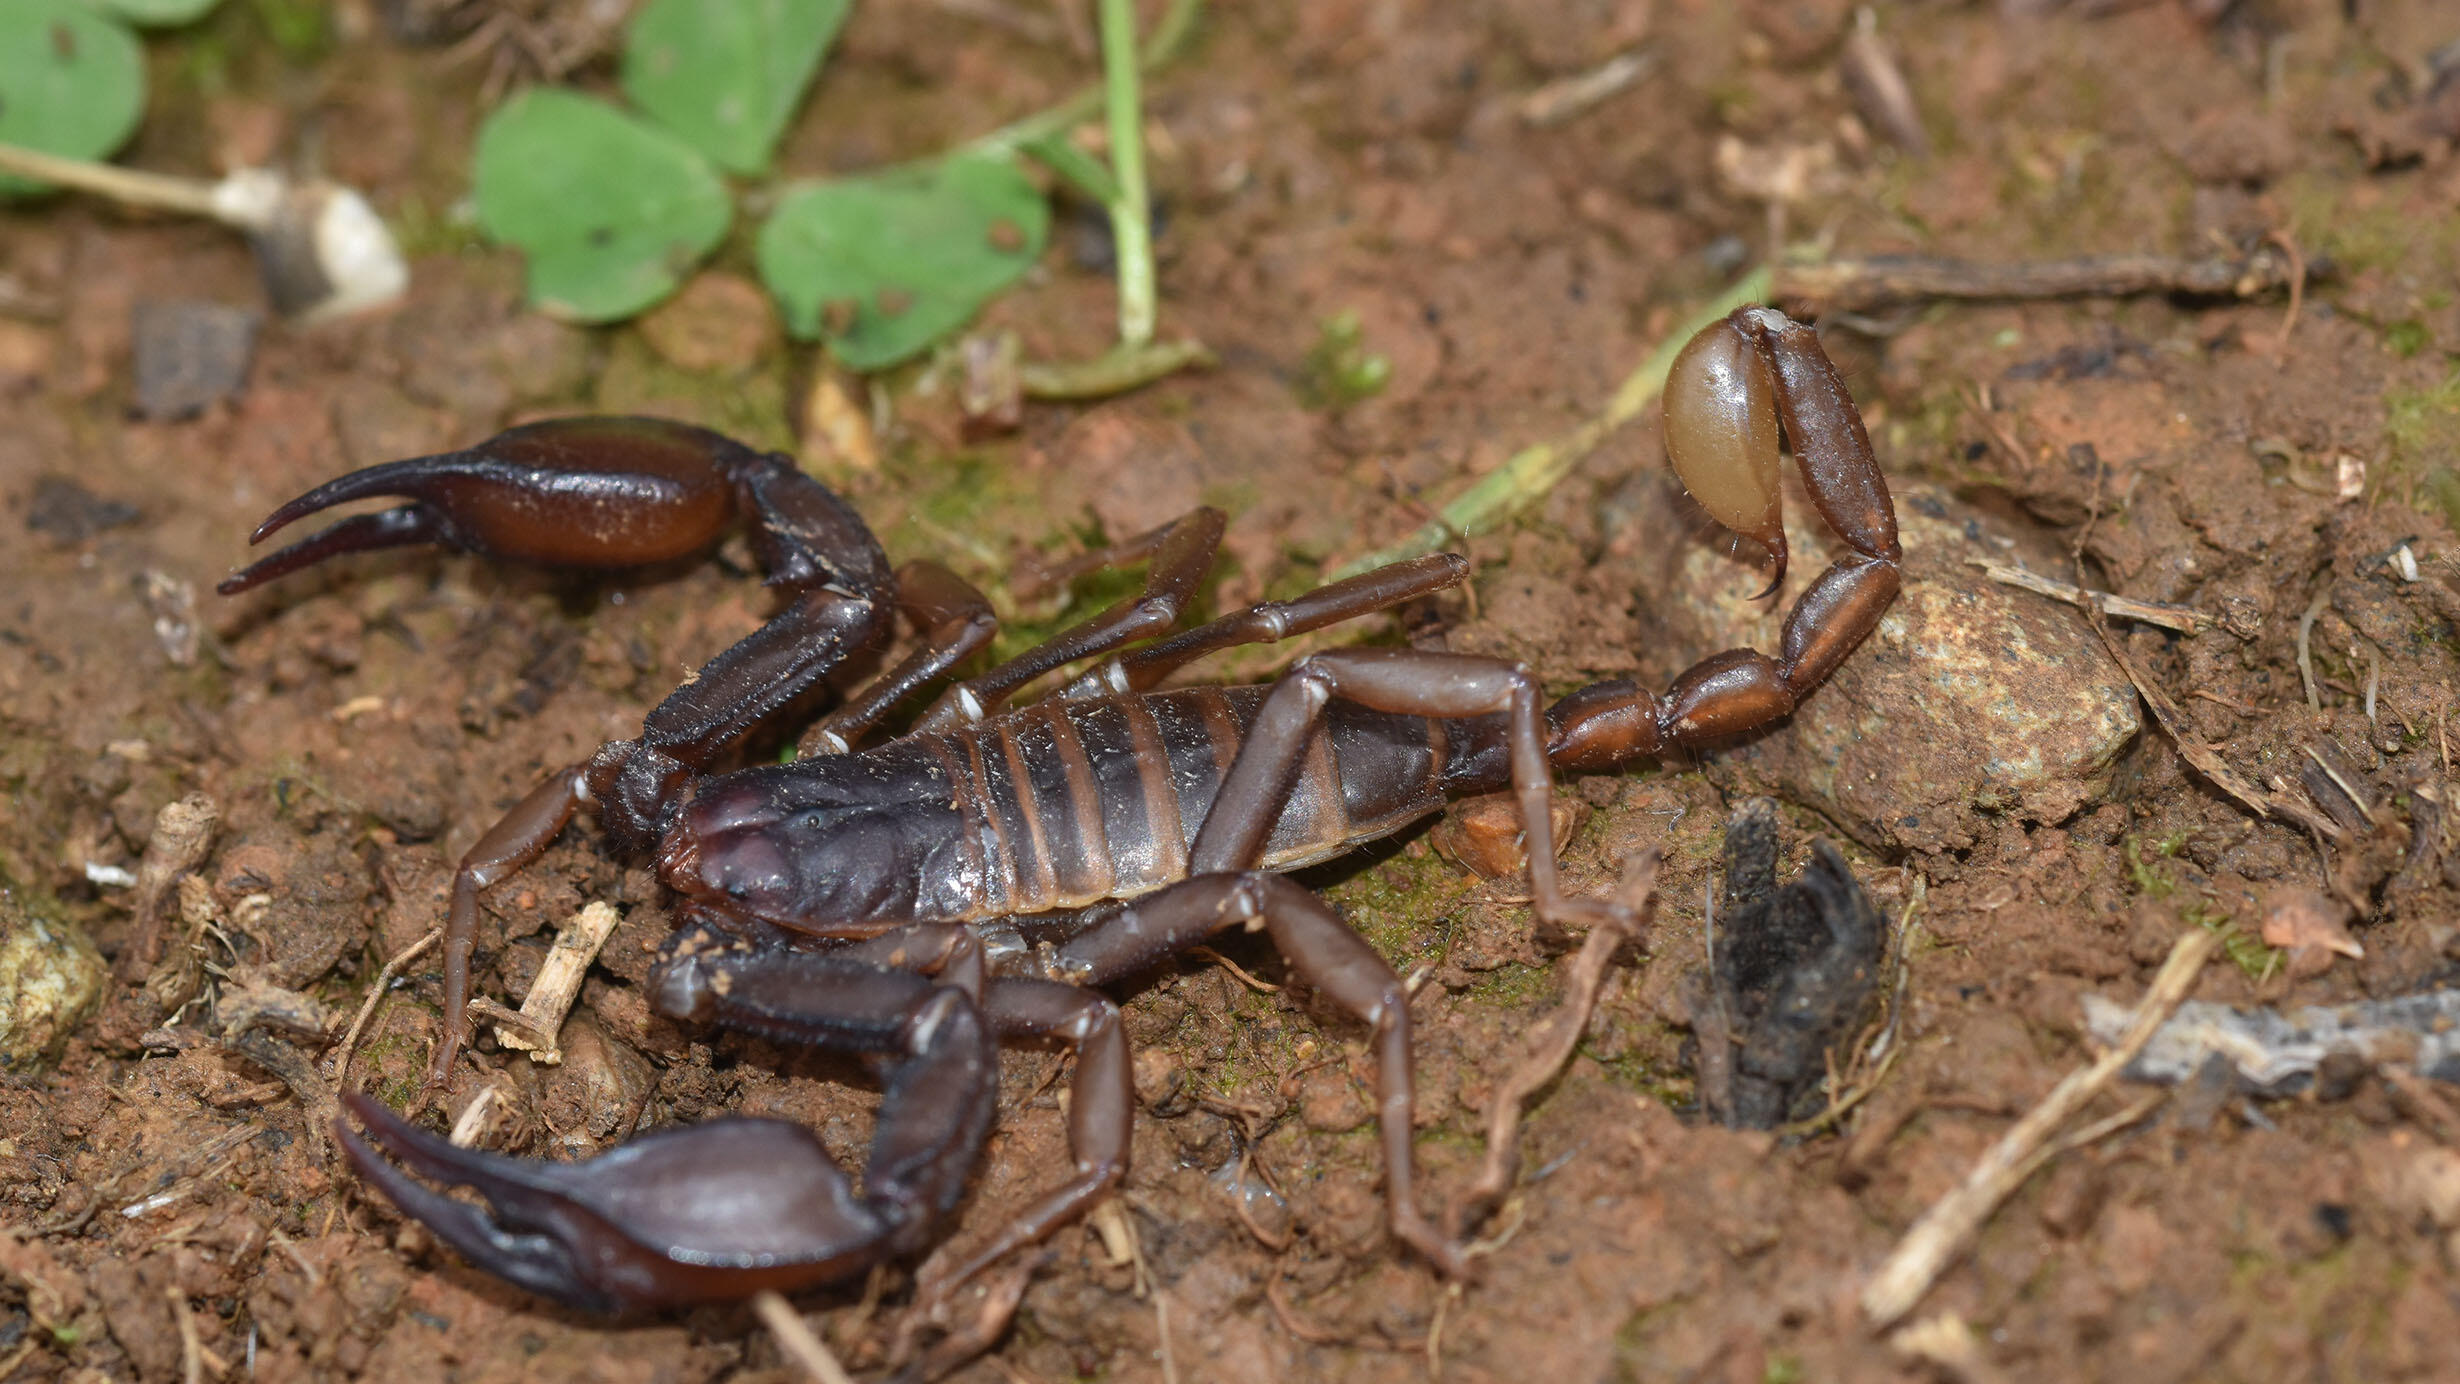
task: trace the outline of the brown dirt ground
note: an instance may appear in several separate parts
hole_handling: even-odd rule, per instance
[[[1383,1236],[1362,1033],[1330,1013],[1193,959],[1123,993],[1144,1098],[1125,1205],[1157,1290],[1143,1300],[1086,1229],[1060,1232],[1008,1338],[967,1380],[1925,1378],[1859,1321],[1854,1293],[1905,1228],[2087,1050],[2078,997],[2135,996],[2179,928],[2258,920],[2270,890],[2328,886],[2357,901],[2365,957],[2294,979],[2258,946],[2204,977],[2202,998],[2307,1003],[2448,984],[2460,946],[2451,873],[2401,867],[2414,789],[2448,780],[2460,637],[2453,461],[2460,434],[2460,83],[2427,60],[2460,32],[2437,0],[1880,3],[1934,151],[1889,150],[1838,75],[1844,0],[1332,0],[1214,7],[1197,46],[1152,92],[1166,326],[1213,344],[1224,367],[1092,409],[1031,408],[1017,438],[965,443],[946,390],[896,376],[878,471],[818,455],[902,556],[939,555],[1001,595],[1012,561],[1213,500],[1235,513],[1219,603],[1281,591],[1413,526],[1466,478],[1586,417],[1679,316],[1767,246],[1771,215],[1718,173],[1720,141],[1810,169],[1777,230],[1846,253],[1913,251],[1995,260],[2243,246],[2275,233],[2337,269],[2298,306],[2130,300],[1908,309],[1829,325],[1891,475],[1943,487],[2079,561],[2088,584],[2223,614],[2222,630],[2126,640],[2224,760],[2296,794],[2308,749],[2333,741],[2383,825],[2333,851],[2214,792],[2149,728],[2065,821],[1991,820],[1971,843],[1854,857],[1891,918],[1915,909],[1901,1060],[1837,1132],[1793,1142],[1696,1123],[1680,1001],[1735,768],[1717,755],[1580,781],[1574,881],[1601,889],[1623,851],[1657,844],[1668,859],[1652,955],[1613,980],[1578,1058],[1536,1105],[1515,1233],[1457,1295]],[[348,32],[307,61],[274,54],[254,5],[230,5],[204,32],[154,41],[162,92],[134,162],[202,169],[220,152],[310,147],[411,232],[418,281],[398,311],[318,331],[268,330],[244,394],[188,423],[131,420],[130,309],[155,297],[258,301],[244,250],[212,229],[130,221],[74,203],[0,210],[0,786],[0,875],[117,955],[130,937],[129,893],[88,882],[88,865],[133,866],[164,803],[203,791],[224,816],[195,904],[223,929],[208,958],[352,1013],[383,960],[437,921],[450,860],[547,769],[582,756],[763,615],[741,556],[619,586],[416,554],[360,561],[230,604],[209,593],[273,503],[343,468],[471,441],[519,417],[654,409],[783,446],[811,367],[721,278],[661,327],[582,332],[522,311],[515,263],[453,227],[482,68]],[[139,1038],[167,1018],[139,985],[113,982],[55,1070],[0,1082],[0,1377],[174,1379],[183,1315],[231,1379],[789,1379],[791,1369],[745,1310],[711,1310],[610,1330],[482,1279],[352,1186],[289,1086],[206,1040],[149,1055]],[[2361,1072],[2318,1099],[2177,1101],[2031,1179],[1923,1305],[1972,1324],[1983,1378],[2449,1378],[2460,1319],[2451,1205],[2427,1194],[2450,1123]],[[851,1068],[653,1022],[636,989],[661,923],[655,883],[576,830],[493,901],[482,989],[519,995],[559,921],[593,897],[630,910],[585,994],[598,1056],[552,1072],[484,1050],[454,1096],[504,1084],[490,1145],[544,1152],[729,1109],[791,1115],[858,1159],[873,1095]],[[1404,972],[1419,970],[1419,1153],[1437,1205],[1475,1166],[1480,1108],[1555,981],[1509,888],[1460,874],[1417,836],[1330,877],[1332,895]],[[870,3],[860,9],[782,157],[788,170],[851,169],[920,153],[1050,102],[1086,75],[1080,55],[975,18],[1044,8]],[[1662,465],[1653,422],[1618,435],[1527,524],[1472,542],[1481,597],[1459,638],[1531,659],[1553,685],[1672,671],[1703,651],[1640,647],[1627,483]],[[1092,355],[1112,329],[1109,284],[1066,226],[1043,271],[988,313],[1041,358]],[[977,1234],[1064,1158],[1047,1053],[1009,1062],[1002,1121],[958,1235]],[[399,1101],[433,1034],[434,974],[417,966],[378,1009],[351,1080]],[[1380,395],[1333,411],[1303,402],[1322,320],[1346,309],[1392,368]],[[1557,126],[1523,121],[1526,95],[1637,44],[1651,64],[1636,86]],[[28,527],[51,476],[138,514],[100,532]],[[879,1317],[848,1292],[799,1304],[857,1362],[876,1358]],[[166,651],[186,593],[203,652],[184,667]],[[1234,1205],[1240,1159],[1280,1189]],[[1279,963],[1244,943],[1229,954],[1268,981]],[[2386,574],[2405,539],[2423,580]],[[2296,652],[2310,613],[2311,706]]]

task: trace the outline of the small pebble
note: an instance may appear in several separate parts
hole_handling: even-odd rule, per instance
[[[133,346],[137,414],[150,421],[172,421],[194,417],[215,402],[236,396],[244,386],[261,318],[254,312],[217,303],[189,300],[139,302],[134,311]]]
[[[675,368],[698,373],[743,373],[755,367],[780,341],[775,312],[766,293],[747,279],[717,271],[697,275],[677,295],[640,320],[639,330],[653,351]]]
[[[7,890],[0,887],[0,1071],[24,1072],[57,1060],[75,1026],[86,1017],[100,997],[105,967],[92,943],[70,921],[36,915]]]
[[[26,524],[30,531],[46,534],[63,546],[78,544],[103,531],[132,524],[140,518],[140,511],[133,505],[96,495],[75,481],[60,476],[46,476],[37,480],[28,506]]]

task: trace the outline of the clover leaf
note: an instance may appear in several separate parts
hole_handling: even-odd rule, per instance
[[[100,160],[116,150],[134,132],[145,105],[145,73],[139,44],[127,30],[79,0],[8,0],[0,5],[0,142],[71,158]],[[51,190],[47,184],[0,174],[0,196],[28,196]]]
[[[847,13],[850,0],[651,0],[632,22],[621,65],[625,94],[645,113],[730,172],[749,176],[765,171],[774,148]]]
[[[964,154],[868,176],[807,185],[784,198],[757,238],[759,270],[783,309],[788,329],[801,339],[824,339],[848,367],[862,372],[909,358],[964,323],[988,300],[1030,268],[1048,239],[1048,202],[1009,154]]]
[[[528,91],[494,112],[480,132],[475,163],[475,196],[480,224],[490,237],[525,251],[530,300],[552,315],[590,324],[631,317],[668,295],[725,234],[733,214],[726,188],[702,156],[678,138],[591,98],[552,88]]]

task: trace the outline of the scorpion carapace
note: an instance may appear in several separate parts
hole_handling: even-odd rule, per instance
[[[1232,925],[1268,931],[1295,974],[1374,1031],[1391,1231],[1449,1275],[1467,1269],[1460,1246],[1419,1211],[1412,1185],[1410,1019],[1401,980],[1321,899],[1275,872],[1393,831],[1457,793],[1510,788],[1521,816],[1536,913],[1575,926],[1629,918],[1559,888],[1548,812],[1551,768],[1601,768],[1748,730],[1784,715],[1873,629],[1898,587],[1898,545],[1888,492],[1850,398],[1809,328],[1768,309],[1741,310],[1688,346],[1667,385],[1666,444],[1681,477],[1717,519],[1786,560],[1776,514],[1779,431],[1789,440],[1813,503],[1848,548],[1789,615],[1777,657],[1739,649],[1703,660],[1657,697],[1624,680],[1589,686],[1547,710],[1529,670],[1498,659],[1398,649],[1349,649],[1302,658],[1268,688],[1153,690],[1192,659],[1379,611],[1462,582],[1469,564],[1452,554],[1418,559],[1169,634],[1213,560],[1224,517],[1206,509],[1092,559],[1149,562],[1142,593],[945,692],[904,736],[865,744],[891,708],[983,647],[995,629],[989,603],[946,568],[915,562],[895,571],[852,509],[791,463],[694,427],[640,418],[534,423],[461,452],[378,466],[328,483],[275,512],[257,537],[329,504],[385,493],[412,503],[344,521],[229,578],[226,595],[341,553],[426,542],[545,562],[622,567],[692,552],[743,522],[784,608],[651,711],[638,734],[553,775],[481,837],[460,863],[446,927],[443,1024],[428,1080],[446,1084],[462,1043],[480,893],[534,859],[586,808],[620,851],[651,857],[681,901],[648,987],[660,1013],[872,1056],[886,1088],[860,1192],[808,1133],[770,1121],[725,1120],[648,1135],[586,1164],[546,1164],[455,1148],[356,1095],[341,1144],[364,1177],[479,1265],[531,1290],[594,1311],[640,1310],[843,1277],[929,1246],[958,1200],[993,1123],[997,1040],[1039,1037],[1073,1046],[1070,1177],[921,1290],[928,1299],[1089,1207],[1125,1174],[1133,1096],[1118,1010],[1099,989]],[[899,611],[917,632],[916,650],[812,727],[794,764],[719,771],[732,748],[787,715],[848,657],[884,643]],[[1094,658],[1100,662],[1041,703],[1007,711],[1008,699],[1042,675]],[[419,1179],[477,1190],[487,1210],[449,1198]]]

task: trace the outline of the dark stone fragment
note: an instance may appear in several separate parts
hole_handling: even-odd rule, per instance
[[[57,476],[44,476],[37,480],[27,509],[27,529],[48,535],[64,546],[77,544],[105,530],[134,523],[142,516],[134,505],[96,495],[73,480]]]
[[[141,301],[134,310],[133,348],[137,414],[151,421],[171,421],[193,417],[213,403],[236,395],[244,385],[260,320],[256,312],[215,303],[191,300]]]

